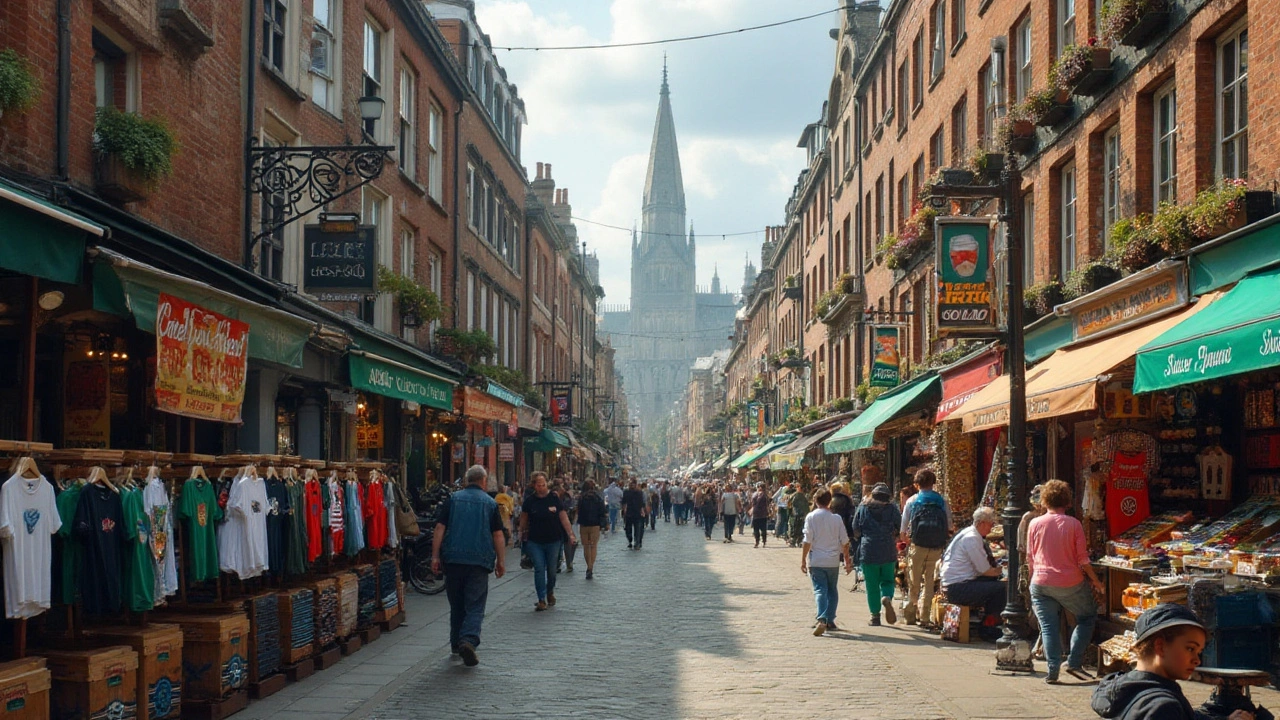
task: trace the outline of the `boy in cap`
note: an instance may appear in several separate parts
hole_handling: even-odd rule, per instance
[[[1207,639],[1206,630],[1192,611],[1185,606],[1165,602],[1145,611],[1136,622],[1134,650],[1138,657],[1137,669],[1129,672],[1117,672],[1103,678],[1093,693],[1091,707],[1100,717],[1121,720],[1197,720],[1208,717],[1193,709],[1176,681],[1188,679],[1200,663],[1200,656]],[[1254,714],[1238,709],[1229,716],[1229,720],[1254,720]]]

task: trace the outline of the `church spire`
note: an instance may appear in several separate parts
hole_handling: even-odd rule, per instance
[[[720,279],[718,275],[718,262],[713,267],[713,274],[711,290],[712,294],[720,294],[721,288]]]
[[[669,94],[668,75],[667,56],[664,51],[663,62],[663,76],[660,94],[665,96]]]
[[[685,197],[669,86],[667,65],[664,57],[663,76],[657,116],[651,146],[643,199],[643,214],[641,245],[645,248],[656,241],[673,248],[677,245],[676,239],[683,236],[685,220]]]

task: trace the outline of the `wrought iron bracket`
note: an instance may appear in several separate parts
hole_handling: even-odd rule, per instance
[[[249,193],[260,197],[278,221],[254,234],[250,242],[250,253],[255,252],[261,241],[316,209],[354,192],[380,177],[395,146],[355,145],[321,146],[260,146],[255,139],[250,142],[248,153],[250,165]]]

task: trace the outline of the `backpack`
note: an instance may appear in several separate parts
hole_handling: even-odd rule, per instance
[[[932,498],[918,498],[913,504],[910,525],[911,543],[926,548],[944,548],[947,544],[949,533],[945,507],[942,501]]]

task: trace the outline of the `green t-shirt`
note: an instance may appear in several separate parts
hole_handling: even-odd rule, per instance
[[[128,544],[123,560],[123,586],[125,590],[125,606],[133,612],[144,612],[154,608],[155,570],[154,558],[150,549],[151,526],[149,517],[145,510],[142,490],[125,490],[122,495],[122,507],[125,526],[124,531]]]
[[[78,579],[81,563],[82,548],[80,542],[71,531],[74,526],[74,519],[83,485],[74,484],[57,495],[56,504],[62,523],[58,535],[61,539],[62,554],[61,559],[61,602],[70,605],[75,604],[78,591]]]
[[[217,501],[212,484],[202,478],[194,478],[184,482],[177,508],[179,518],[187,521],[187,541],[185,552],[189,556],[190,582],[200,582],[216,579],[220,573],[215,528],[215,523],[223,518],[223,512]]]

